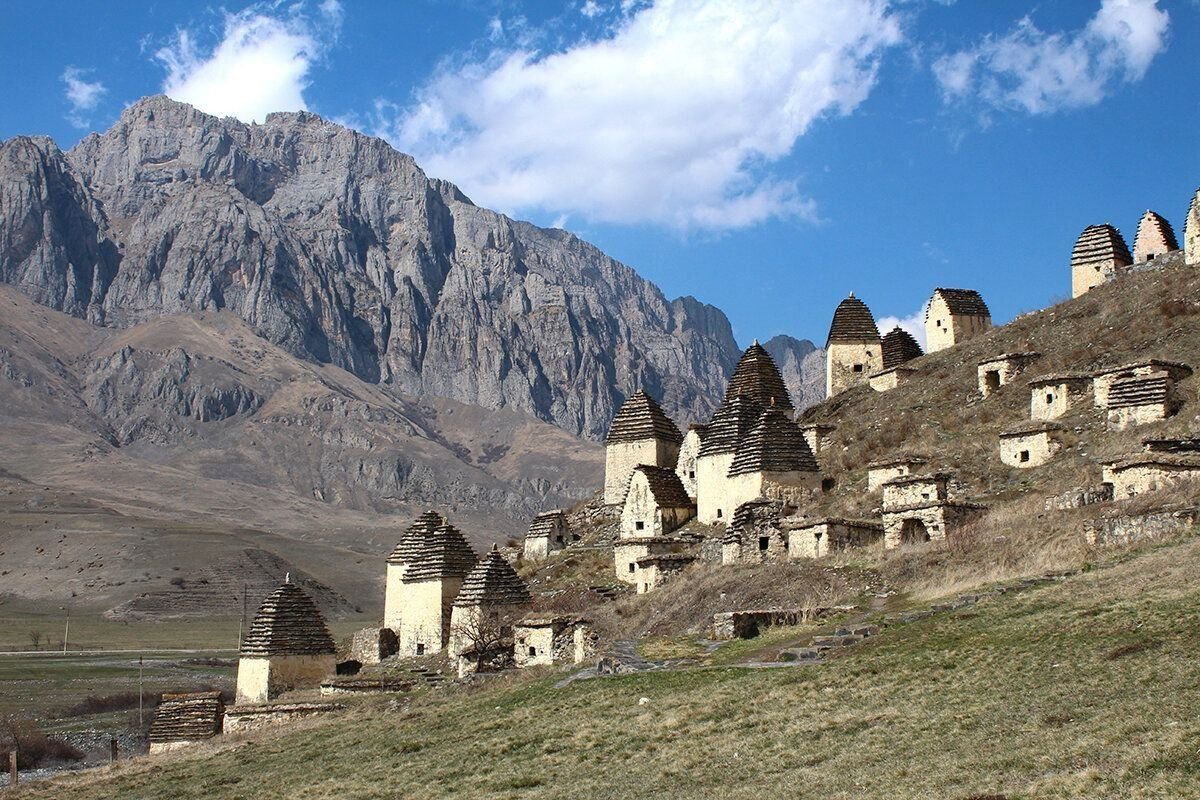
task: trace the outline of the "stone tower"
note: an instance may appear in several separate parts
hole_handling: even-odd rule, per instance
[[[899,366],[923,355],[923,351],[920,345],[911,334],[897,326],[881,339],[882,363],[882,369],[887,370]]]
[[[1184,238],[1184,257],[1186,265],[1200,265],[1200,189],[1198,189],[1191,202],[1185,225]]]
[[[1071,259],[1072,281],[1072,296],[1077,297],[1125,272],[1133,262],[1127,244],[1117,229],[1109,224],[1089,226],[1081,233],[1074,247]]]
[[[799,426],[774,409],[765,409],[739,445],[728,470],[728,488],[724,502],[734,512],[741,504],[763,497],[797,502],[803,493],[820,488],[820,475],[817,462]],[[732,512],[727,515],[732,520]]]
[[[1173,229],[1167,220],[1152,210],[1147,210],[1139,222],[1135,238],[1132,263],[1139,264],[1151,261],[1158,257],[1179,249],[1178,243]]]
[[[872,314],[868,307],[852,293],[838,305],[832,321],[826,345],[827,369],[826,396],[830,397],[851,387],[868,383],[868,376],[882,368],[882,346],[878,330]]]
[[[640,390],[625,401],[615,416],[606,439],[606,453],[604,503],[609,505],[622,503],[633,469],[641,464],[675,469],[683,436],[675,424],[646,392]]]
[[[531,599],[527,586],[493,544],[492,550],[479,561],[462,582],[460,590],[453,604],[450,629],[449,654],[452,659],[466,654],[478,647],[493,648],[511,637],[511,627],[522,609]]]
[[[986,332],[991,326],[990,312],[978,291],[967,289],[936,288],[925,310],[925,322],[927,346],[930,353],[948,348]]]
[[[701,442],[696,461],[697,491],[697,518],[703,524],[728,523],[734,509],[728,501],[728,481],[729,471],[740,443],[749,433],[763,411],[763,407],[747,395],[736,395],[725,400],[715,413],[709,425],[707,434]]]
[[[794,409],[788,391],[776,364],[766,349],[761,346],[756,339],[741,357],[726,389],[725,400],[737,395],[745,395],[765,408],[772,408],[784,412],[790,412]]]
[[[242,643],[238,665],[236,695],[236,703],[264,703],[284,692],[296,689],[317,687],[322,679],[334,674],[336,663],[336,647],[322,616],[311,599],[288,576],[283,584],[265,599]]]
[[[451,624],[451,609],[465,578],[477,563],[475,553],[460,531],[448,523],[442,523],[426,535],[425,543],[412,560],[404,565],[399,598],[398,654],[402,657],[418,656],[437,652],[448,644]]]
[[[435,512],[430,510],[419,516],[405,532],[387,560],[383,627],[399,631],[403,599],[402,579],[406,566],[418,556],[426,541],[430,538],[437,527],[445,523],[445,519]]]

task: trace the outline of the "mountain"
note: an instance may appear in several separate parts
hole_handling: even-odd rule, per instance
[[[723,312],[688,297],[668,301],[654,285],[569,232],[539,228],[478,207],[448,182],[428,178],[410,157],[384,143],[307,113],[273,114],[261,126],[213,117],[159,95],[135,103],[105,134],[92,134],[66,153],[45,137],[18,137],[0,144],[0,279],[39,303],[101,326],[125,328],[174,314],[225,310],[246,321],[258,335],[300,359],[335,365],[363,380],[408,396],[438,396],[486,408],[524,412],[590,439],[600,439],[625,395],[644,387],[682,424],[708,417],[740,352]]]
[[[796,409],[802,410],[822,402],[825,398],[825,349],[817,348],[810,340],[799,340],[781,333],[763,344],[778,366]]]

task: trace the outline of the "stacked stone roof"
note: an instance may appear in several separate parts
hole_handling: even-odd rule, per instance
[[[792,410],[793,406],[788,391],[775,362],[767,351],[755,340],[742,356],[727,387],[725,399],[741,394],[749,396],[763,407],[772,407],[784,410]]]
[[[942,288],[936,288],[934,292],[935,297],[939,296],[943,299],[952,315],[977,316],[990,316],[990,312],[979,291],[968,289]],[[925,312],[928,319],[929,308]]]
[[[1071,267],[1117,264],[1121,266],[1128,266],[1133,263],[1127,244],[1117,229],[1110,224],[1087,226],[1075,243],[1071,259]]]
[[[1063,424],[1050,420],[1026,420],[1007,427],[1001,431],[1000,436],[1003,438],[1020,436],[1046,432],[1053,432],[1065,430]]]
[[[459,530],[449,523],[442,523],[426,534],[424,545],[411,561],[406,562],[407,567],[402,577],[404,583],[464,577],[470,573],[477,561],[475,552]]]
[[[242,643],[241,656],[266,657],[286,655],[323,655],[336,653],[335,644],[322,616],[310,597],[298,586],[290,582],[290,575],[282,585],[264,600]]]
[[[554,510],[538,514],[533,520],[527,533],[527,538],[549,538],[555,533],[559,525],[566,525],[566,518],[563,510]]]
[[[735,395],[725,399],[714,414],[709,425],[707,435],[703,437],[698,453],[698,457],[736,453],[739,444],[754,426],[762,412],[762,406],[747,395]]]
[[[1200,453],[1200,438],[1191,437],[1173,439],[1159,438],[1149,438],[1143,439],[1143,446],[1147,452],[1168,453]]]
[[[827,340],[826,347],[833,343],[874,343],[879,341],[880,337],[873,315],[868,307],[852,293],[839,304],[835,312]]]
[[[1118,366],[1099,369],[1093,374],[1097,377],[1108,375],[1113,373],[1138,370],[1143,371],[1150,370],[1166,372],[1176,380],[1182,380],[1192,375],[1193,371],[1192,367],[1184,362],[1172,361],[1160,359],[1147,359],[1142,361],[1134,362]]]
[[[676,425],[653,399],[645,391],[639,390],[627,399],[618,411],[613,420],[605,444],[635,442],[653,438],[678,443],[682,442],[683,436]]]
[[[814,472],[819,471],[816,460],[799,427],[781,413],[769,408],[761,414],[756,424],[738,447],[729,471],[729,477],[758,472],[791,472],[795,471]]]
[[[1171,385],[1171,378],[1167,373],[1162,372],[1144,376],[1134,376],[1115,380],[1109,390],[1107,404],[1110,409],[1166,403],[1169,397]]]
[[[678,474],[673,469],[647,465],[640,465],[633,471],[643,474],[646,478],[649,489],[657,506],[661,508],[674,508],[687,507],[695,505],[684,487]]]
[[[221,733],[224,713],[224,705],[219,690],[190,693],[163,694],[149,732],[150,744],[199,741],[211,738]]]
[[[1167,220],[1152,210],[1147,210],[1139,222],[1135,238],[1133,257],[1134,264],[1150,260],[1151,256],[1178,250],[1179,246],[1173,228]]]
[[[438,526],[445,523],[445,519],[436,512],[429,510],[419,516],[402,535],[400,540],[392,551],[387,560],[388,564],[404,564],[413,560],[420,552],[426,540]]]
[[[924,354],[918,342],[906,331],[897,326],[881,339],[883,369],[887,370],[901,365]]]
[[[481,559],[465,578],[454,605],[459,607],[480,606],[517,605],[528,603],[531,599],[527,586],[513,568],[493,544],[493,549]]]

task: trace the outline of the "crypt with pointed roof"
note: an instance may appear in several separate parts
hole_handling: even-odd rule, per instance
[[[465,578],[452,606],[448,647],[448,655],[453,659],[467,654],[488,657],[493,653],[470,653],[475,647],[489,648],[511,646],[512,626],[531,599],[527,585],[493,544],[492,549],[480,560]],[[460,663],[460,676],[464,670]]]
[[[867,384],[869,376],[883,368],[883,356],[881,339],[873,316],[869,308],[852,293],[837,306],[831,325],[826,344],[826,396],[830,397],[852,387]]]
[[[446,522],[437,512],[430,510],[419,516],[405,532],[387,559],[383,627],[399,631],[403,607],[403,598],[402,579],[406,566],[419,555],[424,544],[438,526]]]
[[[317,687],[321,680],[333,674],[336,666],[336,646],[323,618],[313,601],[300,587],[292,583],[289,575],[282,584],[264,600],[241,645],[236,684],[236,703],[264,703],[287,691]]]
[[[642,464],[672,469],[676,466],[683,435],[675,424],[645,391],[639,390],[627,399],[613,419],[606,441],[604,504],[611,505],[623,503],[631,475],[635,467]]]
[[[398,595],[394,607],[399,609],[399,625],[395,630],[398,640],[398,655],[402,657],[419,656],[439,651],[449,643],[452,606],[467,576],[476,565],[476,554],[459,530],[445,521],[431,527],[423,522],[421,518],[410,530],[416,530],[421,542],[419,547],[414,545],[411,558],[403,564]]]
[[[926,342],[930,353],[949,348],[982,334],[991,328],[990,311],[979,292],[969,289],[936,288],[925,309]]]

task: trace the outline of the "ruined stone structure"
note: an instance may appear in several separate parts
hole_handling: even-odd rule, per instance
[[[680,450],[676,468],[676,472],[686,492],[694,501],[697,496],[697,460],[702,442],[707,433],[708,426],[701,424],[693,424],[689,426]]]
[[[399,648],[398,639],[393,629],[389,627],[381,628],[365,628],[354,633],[352,637],[349,658],[363,665],[377,664],[397,654]]]
[[[1000,433],[1000,458],[1003,463],[1016,468],[1027,468],[1039,466],[1051,460],[1062,447],[1063,426],[1055,422],[1047,420],[1031,420],[1009,427]]]
[[[979,362],[977,370],[979,392],[983,397],[987,397],[1013,381],[1024,372],[1030,366],[1041,357],[1041,353],[1033,352],[1005,353]]]
[[[264,703],[287,691],[318,687],[322,679],[334,673],[336,648],[325,622],[312,600],[288,576],[283,584],[264,600],[242,643],[238,665],[236,703]]]
[[[446,522],[442,516],[431,510],[427,510],[415,520],[405,532],[387,559],[385,590],[385,603],[383,627],[396,631],[400,628],[403,592],[401,586],[402,578],[407,564],[419,555],[425,543],[432,535],[435,529]]]
[[[990,312],[978,291],[967,289],[936,288],[925,310],[925,324],[927,345],[930,353],[946,349],[979,335],[991,328]]]
[[[1185,264],[1191,266],[1200,265],[1200,189],[1198,189],[1190,204],[1184,231],[1184,256]]]
[[[1072,409],[1087,401],[1092,389],[1092,379],[1090,375],[1071,373],[1063,373],[1043,376],[1029,382],[1031,392],[1030,417],[1035,420],[1051,420],[1064,416]]]
[[[448,653],[451,658],[459,658],[459,676],[471,671],[479,661],[505,657],[512,647],[513,626],[531,599],[527,586],[494,544],[491,549],[470,572],[463,581],[452,607]]]
[[[447,521],[424,533],[424,542],[415,557],[405,565],[394,607],[399,609],[398,654],[403,657],[418,656],[439,651],[449,643],[452,607],[466,577],[476,565],[476,555],[460,531]]]
[[[910,476],[925,468],[929,464],[928,459],[921,456],[911,455],[902,455],[872,462],[867,465],[867,491],[873,492],[891,480]]]
[[[832,435],[837,431],[837,426],[829,423],[810,423],[798,425],[805,440],[814,456],[818,456],[832,445]]]
[[[1125,273],[1133,262],[1127,244],[1117,229],[1110,224],[1088,226],[1083,230],[1075,244],[1071,258],[1072,284],[1072,297],[1078,297],[1090,290]]]
[[[977,504],[953,501],[949,497],[949,476],[944,474],[913,476],[895,479],[883,485],[883,500],[882,511],[885,547],[891,549],[907,544],[948,540],[962,527],[977,519],[985,509]]]
[[[661,537],[672,533],[695,515],[695,504],[686,491],[677,473],[672,469],[640,465],[634,469],[622,511],[621,538]]]
[[[1113,487],[1113,495],[1116,500],[1131,498],[1146,493],[1178,487],[1185,484],[1200,486],[1200,453],[1182,453],[1144,452],[1103,464],[1103,480]]]
[[[693,541],[680,537],[638,537],[634,538],[620,538],[613,542],[615,576],[620,581],[639,587],[639,593],[643,591],[646,576],[639,571],[640,561],[653,556],[682,555],[693,546]]]
[[[1174,393],[1173,380],[1169,372],[1163,371],[1148,375],[1127,377],[1115,380],[1109,385],[1107,407],[1107,423],[1110,430],[1119,430],[1164,419],[1174,414],[1178,406]]]
[[[1144,361],[1136,362],[1097,371],[1093,377],[1093,398],[1096,408],[1107,409],[1110,405],[1110,391],[1116,381],[1134,377],[1147,377],[1161,373],[1166,373],[1172,383],[1184,380],[1192,375],[1193,371],[1189,365],[1183,363],[1156,359],[1149,359]]]
[[[1161,256],[1180,249],[1173,229],[1168,221],[1154,211],[1147,210],[1140,219],[1134,241],[1133,264],[1140,264],[1149,262]]]
[[[335,702],[299,702],[297,703],[274,703],[269,705],[237,706],[227,709],[224,721],[224,734],[239,734],[284,725],[319,716],[338,713],[345,710],[346,706]]]
[[[648,555],[637,560],[637,593],[642,594],[652,591],[680,573],[696,560],[692,555],[680,553],[670,554]]]
[[[570,538],[570,530],[565,513],[560,509],[539,513],[532,522],[524,540],[523,555],[528,559],[542,558],[566,546]]]
[[[225,709],[220,690],[190,693],[163,693],[149,732],[149,752],[153,754],[186,747],[209,740],[222,732]]]
[[[606,455],[604,500],[605,504],[619,504],[624,501],[629,479],[635,467],[641,464],[675,469],[683,436],[675,424],[646,392],[639,390],[622,405],[614,418],[606,440]]]
[[[868,377],[868,384],[874,391],[885,392],[895,388],[913,378],[918,374],[918,369],[904,365],[899,365],[894,367],[874,373]]]
[[[570,616],[529,616],[519,621],[513,628],[514,648],[514,663],[519,668],[565,664],[579,664],[595,656],[596,637],[591,628],[591,621],[585,618]]]
[[[790,524],[786,520],[784,526],[788,539],[788,557],[792,560],[822,557],[855,548],[869,547],[883,540],[884,530],[881,524],[869,521],[834,518],[820,518],[822,519],[797,521]]]
[[[883,367],[882,343],[874,318],[868,307],[852,293],[838,305],[832,321],[826,345],[827,370],[826,381],[826,396],[830,397],[853,386],[868,384],[868,377]]]
[[[722,540],[722,564],[782,562],[788,560],[788,538],[782,527],[781,517],[790,510],[782,501],[759,500],[744,503],[737,508]]]

